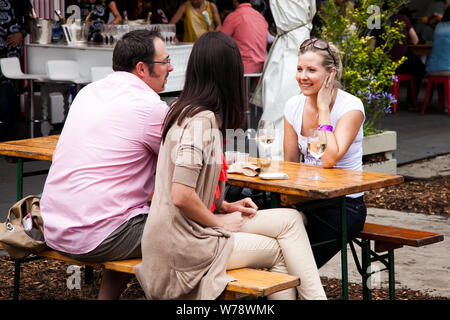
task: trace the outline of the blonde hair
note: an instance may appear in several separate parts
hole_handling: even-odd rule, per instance
[[[312,42],[305,46],[300,48],[299,55],[308,52],[313,52],[318,54],[323,57],[323,61],[322,66],[330,73],[333,67],[336,69],[336,73],[333,86],[336,88],[342,88],[342,84],[341,84],[340,80],[342,76],[343,68],[339,50],[335,45],[327,41],[329,50],[325,49],[320,49],[314,46]],[[314,38],[310,40],[315,40]]]

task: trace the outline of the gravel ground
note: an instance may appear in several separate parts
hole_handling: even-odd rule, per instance
[[[22,268],[20,294],[20,299],[29,300],[91,300],[96,298],[101,279],[101,269],[94,268],[94,284],[84,284],[83,267],[82,272],[81,288],[69,290],[66,283],[68,275],[66,271],[70,265],[65,262],[48,259],[42,259],[24,264]],[[0,277],[0,299],[12,299],[14,262],[7,259],[0,259],[1,270]],[[406,288],[396,289],[396,300],[450,300],[450,297],[435,297],[416,291],[410,290]],[[127,288],[120,299],[143,300],[145,296],[137,280],[133,277]],[[323,277],[322,280],[328,299],[333,299],[338,298],[341,294],[341,281],[338,279],[330,279]],[[349,300],[362,300],[362,289],[361,284],[353,283],[349,283]],[[374,289],[372,293],[374,300],[389,300],[389,293],[387,289]]]

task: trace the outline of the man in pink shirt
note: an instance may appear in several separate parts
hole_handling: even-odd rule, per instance
[[[232,37],[236,42],[239,48],[243,61],[245,74],[261,72],[265,61],[268,36],[268,24],[262,14],[252,8],[249,0],[233,0],[233,4],[236,9],[225,18],[221,31]]]
[[[137,30],[127,34],[116,44],[113,54],[113,73],[104,79],[89,84],[79,92],[73,102],[53,156],[53,161],[45,184],[41,201],[41,212],[44,222],[44,235],[48,246],[76,259],[84,261],[97,261],[116,260],[141,257],[140,240],[149,208],[147,202],[154,188],[154,177],[160,144],[161,130],[168,107],[156,93],[163,91],[169,73],[173,70],[167,50],[158,33],[142,30]],[[108,270],[104,272],[98,299],[118,298],[129,280],[129,275]]]

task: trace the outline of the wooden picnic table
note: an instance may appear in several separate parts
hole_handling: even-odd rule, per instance
[[[278,201],[285,206],[301,203],[306,208],[320,207],[335,202],[340,203],[341,209],[341,241],[343,245],[341,251],[342,287],[344,300],[348,298],[347,251],[346,208],[345,203],[346,195],[377,189],[403,183],[403,176],[344,169],[325,169],[321,167],[307,164],[279,161],[273,161],[269,171],[281,171],[287,173],[289,178],[285,180],[264,180],[258,177],[250,177],[239,174],[228,174],[228,183],[232,185],[273,192],[272,196],[279,196]],[[0,143],[0,155],[17,159],[18,169],[17,197],[19,201],[23,196],[22,192],[23,184],[22,179],[26,176],[45,173],[44,171],[23,173],[23,159],[30,159],[50,161],[60,135],[48,136]],[[322,181],[314,181],[306,178],[317,172],[326,179]],[[251,162],[258,160],[250,158]]]

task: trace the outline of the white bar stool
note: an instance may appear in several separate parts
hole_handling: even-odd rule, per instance
[[[33,139],[34,135],[34,123],[39,122],[46,121],[34,119],[35,108],[34,101],[34,94],[33,81],[44,82],[49,80],[47,76],[43,74],[25,74],[23,73],[20,65],[20,61],[18,57],[9,57],[7,58],[1,58],[0,63],[1,69],[4,76],[10,79],[23,80],[27,80],[27,84],[29,92],[29,107],[30,129],[30,135]]]
[[[48,60],[46,64],[46,70],[47,76],[51,82],[42,87],[42,111],[44,116],[48,118],[49,110],[49,94],[56,91],[62,93],[64,100],[64,120],[67,116],[69,105],[69,101],[68,103],[69,95],[65,92],[71,88],[69,87],[76,86],[74,97],[81,87],[91,82],[91,79],[80,77],[78,62],[71,60]]]
[[[95,67],[91,67],[91,80],[92,82],[103,79],[104,78],[110,74],[114,72],[111,66],[95,66]]]
[[[77,62],[73,60],[48,60],[46,64],[46,69],[47,75],[50,79],[54,81],[72,83],[79,86],[87,84],[90,82],[90,79],[81,77],[79,71],[79,67]]]

